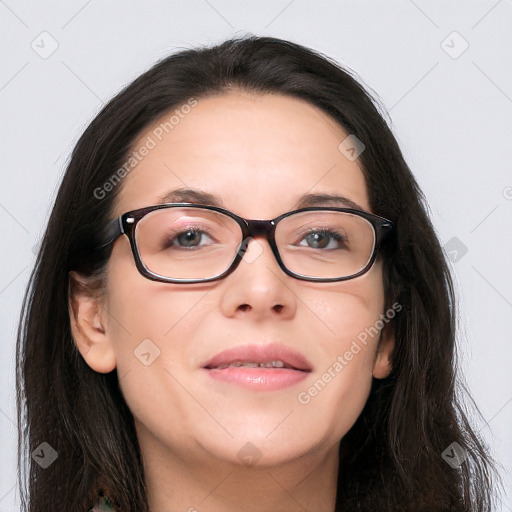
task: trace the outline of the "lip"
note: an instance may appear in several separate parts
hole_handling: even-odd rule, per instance
[[[294,385],[306,378],[312,370],[312,365],[302,354],[282,344],[275,343],[260,345],[244,345],[227,349],[219,353],[204,364],[203,368],[212,379],[245,387],[255,390],[278,390]],[[228,365],[239,361],[251,363],[262,363],[281,360],[287,367],[276,368],[250,367],[239,367],[217,368],[222,365]]]

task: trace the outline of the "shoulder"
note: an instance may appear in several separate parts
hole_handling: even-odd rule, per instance
[[[88,511],[91,512],[116,512],[112,502],[110,501],[108,497],[104,496],[99,496],[96,502],[93,507]]]

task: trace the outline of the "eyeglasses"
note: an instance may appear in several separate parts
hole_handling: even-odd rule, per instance
[[[308,207],[286,213],[272,220],[248,220],[220,207],[187,203],[168,203],[142,208],[124,213],[111,224],[105,246],[109,245],[124,233],[129,239],[137,269],[145,277],[155,281],[173,283],[193,283],[214,281],[225,277],[236,269],[243,257],[252,238],[259,236],[266,237],[280,268],[288,275],[301,280],[321,282],[341,281],[351,279],[368,272],[374,263],[380,246],[393,230],[393,222],[365,211],[346,208]]]

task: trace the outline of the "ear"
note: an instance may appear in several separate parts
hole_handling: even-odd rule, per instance
[[[377,379],[383,379],[389,376],[392,370],[391,359],[391,355],[395,344],[394,323],[389,321],[382,329],[378,345],[373,368],[373,377]]]
[[[103,302],[103,296],[98,291],[98,286],[94,286],[90,279],[79,275],[75,272],[69,272],[69,292],[68,303],[71,331],[75,344],[87,364],[95,371],[101,373],[110,373],[116,366],[115,352],[107,333],[107,314]]]

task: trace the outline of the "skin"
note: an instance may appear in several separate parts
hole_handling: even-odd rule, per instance
[[[334,511],[339,442],[360,415],[370,391],[372,377],[385,378],[390,372],[389,360],[395,339],[387,325],[381,339],[369,337],[367,345],[306,405],[299,403],[297,393],[308,390],[365,329],[373,325],[385,311],[381,260],[366,274],[343,283],[312,283],[291,278],[280,269],[266,241],[259,237],[249,244],[246,261],[224,280],[202,284],[167,284],[150,281],[138,273],[126,236],[116,240],[107,271],[107,293],[100,297],[78,291],[72,302],[72,328],[75,341],[87,364],[97,372],[109,372],[117,367],[122,393],[133,414],[144,462],[150,510],[159,512],[194,511]],[[348,133],[326,114],[306,102],[281,95],[251,95],[236,90],[202,100],[161,140],[126,178],[115,204],[115,215],[153,204],[167,191],[184,186],[220,195],[226,208],[247,219],[269,219],[291,210],[298,197],[311,192],[344,195],[370,212],[367,190],[358,161],[350,161],[337,148]],[[280,391],[256,391],[211,380],[201,368],[203,362],[228,347],[276,340],[302,352],[314,367],[305,381]],[[161,354],[147,367],[134,354],[135,348],[146,338],[159,348]],[[254,466],[248,466],[236,455],[250,441],[246,450],[260,457]],[[138,148],[160,121],[144,132],[133,148]],[[83,276],[72,276],[85,283]]]

